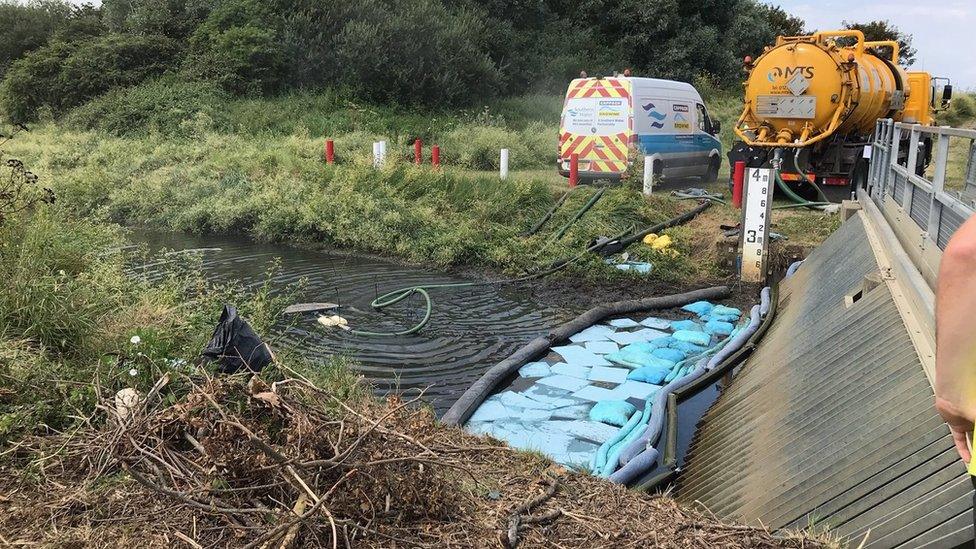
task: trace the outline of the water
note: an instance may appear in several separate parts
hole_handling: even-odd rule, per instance
[[[417,334],[391,338],[372,338],[318,325],[314,314],[288,318],[269,339],[273,348],[291,348],[315,362],[324,362],[334,355],[343,355],[355,359],[358,371],[373,383],[380,395],[395,390],[425,389],[425,398],[441,415],[484,371],[533,338],[576,315],[574,311],[546,306],[533,301],[525,290],[506,285],[432,290],[433,310],[429,324]],[[423,299],[418,295],[378,313],[368,305],[377,296],[398,288],[425,283],[466,282],[459,278],[436,271],[399,265],[379,259],[308,250],[277,244],[260,244],[241,237],[215,237],[136,232],[131,239],[146,243],[152,248],[201,249],[205,273],[219,280],[238,280],[247,287],[264,284],[269,264],[278,258],[281,269],[271,284],[279,290],[304,278],[308,283],[297,302],[339,302],[343,307],[341,314],[354,328],[375,331],[400,331],[415,324],[423,314]],[[214,311],[215,322],[220,311]]]

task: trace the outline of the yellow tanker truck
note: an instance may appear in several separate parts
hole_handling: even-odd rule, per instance
[[[741,159],[753,167],[780,163],[781,177],[791,188],[807,197],[822,196],[819,185],[841,190],[845,194],[865,176],[867,167],[863,153],[877,120],[883,118],[926,125],[932,125],[934,112],[948,107],[952,89],[946,78],[934,78],[926,72],[909,72],[898,65],[899,47],[896,41],[867,41],[858,29],[814,33],[808,36],[780,37],[754,61],[747,57],[744,61],[748,75],[745,85],[744,107],[733,130],[738,138],[728,154],[731,166]],[[922,171],[931,157],[932,143],[924,139],[919,145]],[[941,100],[936,104],[936,82],[943,82]],[[907,157],[907,145],[898,150]]]

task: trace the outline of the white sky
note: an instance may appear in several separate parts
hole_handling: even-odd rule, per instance
[[[912,69],[928,71],[935,76],[950,77],[957,89],[976,90],[976,0],[861,0],[856,2],[847,0],[764,0],[766,4],[779,5],[788,12],[805,20],[807,29],[830,30],[841,27],[842,21],[861,22],[882,19],[890,20],[900,31],[913,35],[913,46],[917,49],[916,61]]]

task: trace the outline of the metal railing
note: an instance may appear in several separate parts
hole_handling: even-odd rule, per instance
[[[889,119],[878,121],[871,146],[870,161],[865,190],[881,211],[916,266],[930,286],[934,288],[941,255],[950,237],[969,216],[976,212],[976,130],[897,123]]]

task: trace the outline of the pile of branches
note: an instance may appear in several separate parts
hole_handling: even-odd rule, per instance
[[[680,507],[667,497],[651,497],[557,467],[540,455],[513,451],[499,442],[438,425],[430,411],[416,400],[341,399],[292,371],[289,377],[269,384],[257,376],[181,379],[191,389],[175,403],[165,397],[170,380],[164,376],[146,396],[125,390],[102,399],[97,415],[72,433],[23,442],[15,451],[33,460],[15,476],[0,468],[0,507],[0,545],[77,542],[81,544],[212,547],[495,547],[540,546],[592,547],[652,544],[676,547],[818,547],[821,543],[801,535],[786,536],[747,526],[728,525]]]

